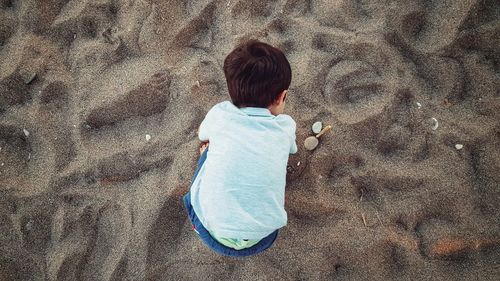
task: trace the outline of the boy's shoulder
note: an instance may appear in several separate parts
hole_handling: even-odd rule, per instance
[[[237,112],[238,110],[238,109],[232,102],[225,100],[227,101],[220,102],[214,105],[209,111],[209,113],[212,112],[222,111],[226,112],[228,111]]]
[[[296,123],[294,119],[290,116],[286,114],[280,114],[275,118],[279,121],[281,121],[294,127],[294,128],[296,127]]]

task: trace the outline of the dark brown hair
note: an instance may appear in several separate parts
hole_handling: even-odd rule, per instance
[[[265,43],[255,40],[251,40],[236,47],[224,60],[224,71],[230,96],[234,105],[238,107],[267,107],[276,101],[280,93],[288,88],[291,82],[292,75],[290,65],[284,54],[278,49]]]

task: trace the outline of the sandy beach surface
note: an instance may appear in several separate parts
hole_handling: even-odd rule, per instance
[[[399,1],[299,0],[0,0],[0,280],[459,280],[500,280],[500,2],[493,0],[403,0]],[[205,247],[192,230],[180,198],[189,187],[198,155],[199,141],[195,132],[206,113],[214,104],[229,99],[222,69],[223,60],[235,45],[253,37],[283,49],[292,66],[293,78],[285,112],[296,120],[299,152],[289,158],[286,194],[287,226],[282,229],[274,246],[260,255],[242,260],[219,256]],[[304,150],[303,143],[316,120],[332,126],[315,151]]]

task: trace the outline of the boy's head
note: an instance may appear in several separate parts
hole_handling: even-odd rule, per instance
[[[288,89],[292,77],[290,64],[283,53],[278,49],[267,44],[255,40],[251,40],[238,46],[225,58],[224,65],[224,71],[230,96],[234,105],[238,107],[268,107],[277,101],[283,91]]]

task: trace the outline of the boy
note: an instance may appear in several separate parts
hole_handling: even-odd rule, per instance
[[[212,107],[201,124],[199,130],[199,139],[204,143],[200,149],[200,157],[190,190],[184,197],[184,202],[194,229],[203,241],[214,251],[228,256],[248,256],[264,251],[272,245],[277,236],[278,229],[286,225],[287,219],[284,203],[286,169],[289,154],[298,152],[295,137],[296,124],[290,116],[282,114],[284,109],[286,97],[291,80],[291,70],[289,62],[280,50],[264,43],[252,40],[237,47],[224,60],[224,71],[231,100],[222,102]]]

